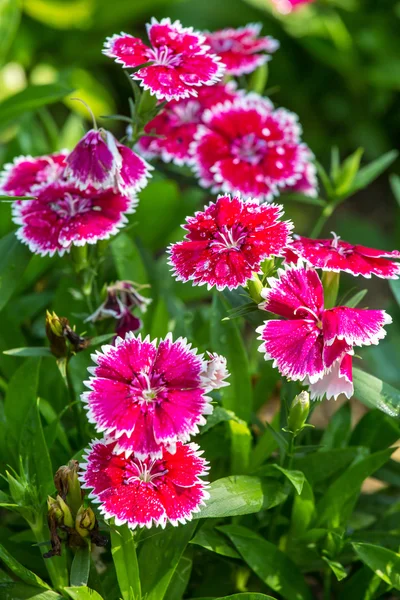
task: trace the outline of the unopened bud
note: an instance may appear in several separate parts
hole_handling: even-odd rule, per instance
[[[57,496],[57,501],[59,505],[62,512],[62,524],[66,526],[66,527],[73,528],[74,526],[73,518],[69,507],[60,495]]]
[[[293,433],[298,433],[304,426],[308,416],[310,407],[310,401],[309,392],[303,391],[295,397],[291,405],[288,418],[287,425],[287,430]]]
[[[55,499],[48,495],[47,503],[48,507],[48,517],[55,523],[59,526],[65,526],[70,528],[74,528],[74,524],[71,512],[68,506],[60,495],[57,495],[57,498]]]
[[[60,318],[54,313],[47,311],[46,314],[46,334],[49,341],[52,354],[58,358],[66,357],[67,353],[67,345],[64,336],[64,329],[68,322],[67,318]]]
[[[76,516],[75,523],[75,528],[81,537],[87,537],[94,528],[96,524],[96,519],[95,515],[93,511],[90,507],[86,508],[82,505],[79,509]]]
[[[73,515],[76,515],[82,503],[82,494],[78,477],[79,463],[75,460],[71,460],[68,465],[60,467],[57,471],[54,477],[54,482],[57,490],[61,497],[65,499],[69,506]]]

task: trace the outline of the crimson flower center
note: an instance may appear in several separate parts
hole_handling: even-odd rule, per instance
[[[131,384],[131,397],[132,397],[141,404],[147,405],[155,401],[162,400],[164,395],[165,387],[162,382],[161,377],[154,374],[150,375],[142,372],[137,375],[135,380]]]
[[[221,252],[228,250],[235,250],[240,251],[247,237],[247,232],[243,226],[239,224],[232,227],[224,226],[217,232],[214,235],[213,240],[211,243],[211,247],[215,250]]]
[[[235,40],[229,39],[213,39],[212,42],[212,47],[214,51],[218,54],[220,52],[225,52],[235,48],[239,50],[241,46]]]
[[[61,217],[67,219],[90,211],[91,210],[101,210],[100,207],[96,207],[92,206],[92,200],[78,195],[67,192],[63,197],[54,202],[50,203],[50,208]]]
[[[315,322],[317,327],[322,330],[322,322],[320,318],[313,310],[308,307],[304,306],[299,306],[294,312],[295,316],[300,310],[304,311],[310,315]]]
[[[268,145],[266,141],[260,138],[255,133],[249,133],[238,139],[233,142],[231,150],[233,155],[238,159],[254,165],[258,164],[264,157],[267,151]]]
[[[126,485],[135,482],[141,482],[154,484],[154,480],[165,475],[169,471],[164,468],[163,462],[159,460],[146,461],[142,461],[139,459],[132,459],[125,469],[125,475],[124,481]]]
[[[200,103],[194,100],[190,100],[183,106],[176,106],[174,109],[174,113],[175,125],[180,125],[196,123],[200,121],[199,117],[200,109]]]

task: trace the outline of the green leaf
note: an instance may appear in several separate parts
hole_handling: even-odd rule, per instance
[[[312,600],[311,594],[305,583],[302,575],[295,564],[282,552],[278,549],[276,545],[269,542],[256,533],[244,527],[235,525],[220,526],[218,530],[225,534],[232,542],[247,564],[258,576],[265,584],[286,600]]]
[[[2,65],[5,57],[18,29],[21,13],[21,6],[19,1],[13,0],[1,0],[0,3],[0,65]]]
[[[37,587],[46,589],[50,589],[47,583],[46,583],[39,577],[21,564],[0,544],[0,558],[13,573],[20,579],[26,583]]]
[[[10,123],[16,119],[30,111],[34,111],[43,106],[60,101],[67,95],[72,92],[72,89],[58,83],[44,85],[30,86],[18,93],[6,99],[0,103],[0,128]]]
[[[343,162],[335,179],[335,195],[340,196],[346,195],[351,188],[351,186],[355,178],[359,168],[362,155],[364,151],[362,148],[359,148]]]
[[[85,586],[78,587],[66,587],[62,590],[67,593],[69,597],[73,600],[103,600],[102,596],[96,591]]]
[[[296,490],[297,494],[301,494],[305,480],[304,474],[300,471],[285,469],[276,464],[271,465],[272,469],[280,471],[290,482]]]
[[[400,279],[394,280],[393,279],[388,281],[393,294],[399,307],[400,307]]]
[[[0,311],[5,307],[14,292],[32,256],[27,247],[22,244],[16,237],[14,232],[11,232],[0,240]]]
[[[9,383],[5,398],[4,411],[7,422],[7,433],[14,441],[17,450],[24,422],[31,409],[36,403],[40,363],[40,358],[30,358],[23,363],[15,372]]]
[[[146,246],[148,248],[155,250],[162,248],[165,244],[166,238],[178,223],[175,216],[179,209],[181,202],[179,188],[176,182],[169,180],[164,180],[149,183],[144,190],[140,192],[140,201],[136,212],[135,217],[140,224],[137,234]]]
[[[51,357],[53,356],[49,347],[23,347],[21,348],[16,348],[4,351],[3,354],[20,357]]]
[[[226,422],[232,420],[239,421],[238,417],[231,411],[227,410],[220,406],[216,406],[214,409],[212,414],[207,417],[207,421],[205,425],[201,429],[201,434],[204,434],[215,426],[222,422]]]
[[[250,460],[251,467],[254,471],[268,459],[278,446],[278,443],[269,429],[276,431],[280,428],[279,417],[279,412],[277,412],[274,417],[270,425],[270,429],[268,426],[253,449]]]
[[[341,448],[346,446],[351,432],[351,407],[349,402],[347,402],[337,410],[331,418],[324,432],[320,443],[322,451],[335,448]]]
[[[309,482],[311,486],[323,482],[344,469],[354,460],[359,452],[358,448],[344,448],[342,449],[336,449],[322,452],[322,451],[312,453],[300,458],[295,458],[294,463],[294,467],[302,471]]]
[[[45,504],[47,497],[54,490],[53,470],[51,461],[44,434],[37,401],[31,408],[22,429],[20,441],[20,454],[28,468],[29,479],[37,485],[39,497]]]
[[[191,523],[175,528],[172,527],[160,532],[156,532],[144,541],[139,554],[139,564],[142,588],[142,593],[146,600],[163,600],[169,585],[178,566],[182,555],[193,534],[196,527],[196,523]]]
[[[131,600],[132,592],[135,599],[141,597],[141,586],[137,556],[136,547],[135,535],[133,531],[129,529],[127,525],[123,525],[119,527],[111,526],[110,530],[112,550],[111,550],[120,590],[123,600]]]
[[[262,509],[269,509],[281,503],[286,499],[288,494],[285,486],[276,480],[270,479],[262,479],[258,477],[241,475],[241,476],[226,477],[213,482],[209,488],[210,498],[200,512],[194,515],[194,519],[203,518],[220,518],[248,514],[258,512]]]
[[[325,207],[328,203],[322,199],[304,195],[299,193],[282,193],[282,201],[286,202],[289,201],[315,206]]]
[[[361,486],[365,479],[370,476],[388,461],[394,450],[395,449],[391,448],[386,450],[372,454],[355,462],[330,486],[317,506],[317,512],[318,516],[316,526],[319,527],[326,524],[333,528],[338,527],[345,523],[350,515],[361,488]],[[320,453],[325,457],[328,453]]]
[[[198,545],[220,555],[235,558],[240,558],[240,556],[236,550],[228,543],[225,537],[214,528],[208,528],[202,527],[196,534],[190,542],[192,544]]]
[[[119,279],[138,282],[142,284],[148,283],[148,278],[147,273],[138,249],[129,236],[125,233],[120,233],[111,243],[111,248],[114,261]]]
[[[240,593],[222,597],[215,598],[209,599],[211,598],[193,598],[190,600],[275,600],[273,597],[259,593],[249,592]]]
[[[41,590],[38,588],[18,582],[10,582],[6,582],[1,584],[2,600],[63,600],[64,597],[51,590]]]
[[[347,573],[345,569],[342,564],[336,561],[331,560],[324,556],[321,558],[327,563],[332,571],[335,575],[338,581],[340,581],[347,577]]]
[[[302,490],[300,494],[295,496],[293,502],[290,532],[291,537],[298,537],[304,534],[308,529],[311,523],[315,513],[315,502],[313,490],[308,481],[304,479]]]
[[[400,590],[400,555],[390,550],[370,544],[358,543],[353,543],[352,545],[358,557],[384,581],[398,590]]]
[[[249,422],[252,409],[252,393],[249,362],[238,327],[234,321],[221,321],[226,316],[228,308],[226,302],[222,300],[220,295],[214,294],[211,312],[210,328],[211,342],[212,350],[226,357],[228,368],[231,374],[229,381],[230,385],[222,390],[222,402],[225,408],[232,411],[242,420]]]
[[[169,315],[167,305],[163,297],[160,298],[156,305],[151,317],[151,328],[150,335],[151,339],[159,338],[163,338],[168,333],[169,329],[168,325],[169,323]]]
[[[70,583],[71,587],[86,586],[88,582],[90,570],[90,543],[86,543],[85,546],[77,548],[72,562],[70,576]]]
[[[348,193],[354,194],[357,191],[366,187],[387,169],[396,159],[398,155],[398,150],[391,150],[373,162],[359,170]]]
[[[379,410],[375,409],[367,412],[359,421],[353,431],[350,440],[350,445],[355,446],[366,446],[371,452],[375,452],[387,448],[396,442],[400,437],[400,423]]]
[[[351,297],[351,298],[343,305],[352,308],[356,308],[366,295],[368,291],[367,289],[363,289],[358,292]]]
[[[249,428],[245,422],[241,420],[239,421],[232,420],[228,422],[231,440],[231,472],[234,474],[239,474],[246,473],[249,468],[250,455],[252,443],[252,436]]]
[[[400,391],[394,388],[388,384],[373,376],[357,368],[353,368],[354,396],[369,408],[376,408],[393,417],[400,417]]]
[[[181,600],[185,592],[189,582],[191,573],[192,571],[193,563],[192,559],[185,556],[182,556],[174,573],[171,580],[166,593],[163,600]]]

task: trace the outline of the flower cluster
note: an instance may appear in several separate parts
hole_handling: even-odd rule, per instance
[[[130,527],[160,525],[164,527],[168,521],[175,525],[190,519],[193,512],[198,512],[207,497],[206,484],[199,478],[207,472],[207,464],[195,444],[187,444],[191,436],[196,434],[205,422],[205,415],[212,413],[211,399],[206,393],[224,386],[228,375],[225,358],[211,354],[206,360],[182,338],[173,341],[171,334],[157,344],[148,337],[142,340],[131,332],[123,338],[118,337],[114,346],[105,346],[93,356],[96,366],[88,370],[93,374],[86,384],[90,389],[82,397],[88,412],[89,421],[95,424],[97,431],[104,434],[104,439],[93,443],[82,466],[84,486],[92,490],[91,497],[100,504],[100,511],[107,517],[115,517],[116,523],[127,523]]]
[[[18,225],[17,236],[23,243],[27,244],[32,252],[42,255],[64,254],[74,246],[81,246],[109,238],[127,223],[127,214],[134,212],[137,203],[136,192],[145,186],[150,175],[150,165],[129,148],[119,143],[109,132],[100,129],[89,131],[70,154],[66,151],[41,157],[24,156],[16,158],[13,163],[6,165],[0,177],[0,192],[12,196],[27,196],[33,199],[16,200],[13,205],[13,220]]]

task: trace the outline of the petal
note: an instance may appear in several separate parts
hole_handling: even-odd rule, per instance
[[[107,142],[107,137],[102,132],[98,130],[90,130],[77,144],[66,160],[67,164],[66,174],[76,183],[83,186],[84,189],[91,185],[96,188],[112,186],[118,165],[115,155],[112,151]]]
[[[306,318],[312,316],[317,320],[323,308],[323,301],[324,301],[322,284],[318,275],[314,270],[296,266],[290,266],[284,271],[278,269],[279,279],[269,279],[270,288],[265,288],[261,294],[266,301],[260,305],[260,308],[287,318]]]
[[[6,195],[15,196],[19,196],[30,195],[42,187],[51,183],[62,177],[64,173],[66,153],[63,152],[55,154],[33,158],[29,156],[22,156],[15,158],[13,162],[5,165],[0,176],[0,191]]]
[[[178,487],[168,480],[159,485],[157,490],[160,500],[164,507],[168,520],[174,525],[178,525],[178,523],[183,523],[190,519],[193,512],[197,512],[206,496],[204,492],[204,485],[200,483],[189,488]]]
[[[149,48],[139,39],[127,34],[122,33],[119,35],[115,35],[107,39],[105,43],[103,53],[111,58],[115,58],[117,62],[128,68],[136,67],[149,61]]]
[[[344,394],[347,398],[351,398],[354,393],[354,388],[352,380],[352,356],[346,353],[343,358],[335,362],[330,369],[326,370],[322,378],[310,385],[310,394],[312,399],[322,399],[325,394],[327,399],[333,398],[336,400],[340,394]]]
[[[303,381],[307,376],[313,382],[319,379],[324,371],[322,354],[323,350],[323,344],[321,332],[314,322],[305,320],[293,320],[289,321],[271,320],[256,330],[261,334],[260,338],[264,343],[259,347],[260,351],[265,353],[265,358],[274,360],[273,366],[277,368],[281,374],[291,379]]]
[[[162,443],[170,442],[178,438],[187,440],[190,436],[198,432],[197,426],[206,423],[202,416],[206,411],[207,401],[204,396],[204,390],[198,389],[196,390],[170,390],[167,398],[163,403],[156,406],[154,413],[154,435],[157,442]]]
[[[206,465],[206,461],[197,454],[192,445],[184,445],[178,441],[175,453],[164,452],[164,459],[167,464],[169,480],[176,486],[183,487],[190,487],[199,483],[199,478],[205,471]]]
[[[125,145],[117,143],[118,151],[121,157],[122,163],[118,175],[120,189],[131,194],[139,191],[146,186],[149,178],[152,167],[132,150]]]
[[[390,324],[392,321],[391,317],[384,311],[380,310],[375,310],[357,309],[345,307],[338,307],[324,311],[322,318],[324,338],[326,344],[331,345],[336,339],[343,340],[348,344],[359,346],[376,344],[385,337],[386,332],[383,328],[385,324]]]

